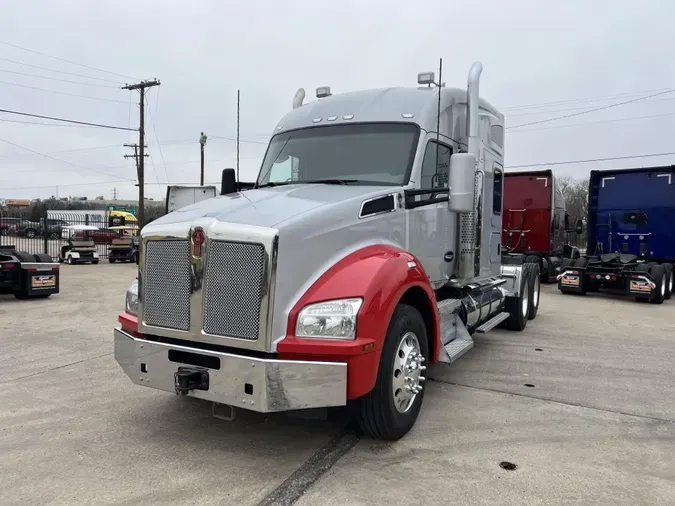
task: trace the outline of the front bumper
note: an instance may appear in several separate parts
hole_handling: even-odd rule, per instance
[[[208,390],[191,390],[187,395],[206,400],[264,413],[345,405],[347,392],[347,363],[297,361],[255,358],[188,347],[155,342],[137,338],[120,329],[114,329],[114,351],[116,360],[135,384],[176,393],[174,376],[180,367],[191,367],[195,364],[185,363],[185,357],[204,358],[219,363],[219,368],[206,368],[209,379]]]

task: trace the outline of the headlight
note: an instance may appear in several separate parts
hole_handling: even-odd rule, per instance
[[[306,306],[299,313],[295,333],[297,337],[337,339],[355,339],[357,315],[363,302],[362,298],[351,298],[322,302]]]
[[[139,303],[138,294],[138,280],[134,280],[129,288],[126,293],[126,302],[125,307],[125,311],[136,316],[138,315],[138,307]]]

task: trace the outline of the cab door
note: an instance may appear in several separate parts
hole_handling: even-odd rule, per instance
[[[446,254],[454,249],[456,228],[455,229],[456,215],[448,211],[448,182],[450,159],[452,148],[443,142],[437,142],[436,134],[430,133],[426,139],[426,146],[419,176],[418,190],[408,191],[406,201],[407,214],[408,248],[421,262],[432,284],[440,285],[447,281],[453,270],[455,259],[448,260],[444,258]]]

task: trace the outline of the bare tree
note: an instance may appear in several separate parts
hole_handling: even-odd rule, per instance
[[[586,225],[588,209],[588,189],[589,179],[578,180],[568,176],[557,177],[562,192],[566,201],[566,209],[569,216],[569,223],[572,228],[580,218]],[[586,241],[586,231],[584,226],[584,231],[579,237],[575,234],[570,238],[571,242],[578,247],[583,247]]]

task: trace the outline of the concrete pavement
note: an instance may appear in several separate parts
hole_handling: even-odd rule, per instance
[[[415,430],[396,444],[362,439],[315,482],[297,503],[302,505],[418,503],[435,504],[672,504],[675,497],[675,320],[672,316],[675,299],[657,307],[600,295],[584,297],[561,296],[554,287],[545,287],[540,313],[522,334],[499,330],[476,338],[476,347],[452,367],[440,366],[431,371],[423,410]],[[112,331],[126,288],[135,276],[136,265],[62,266],[62,294],[43,301],[21,301],[0,297],[0,455],[0,504],[258,504],[296,471],[303,473],[314,454],[321,451],[340,429],[335,423],[239,413],[234,423],[211,418],[210,405],[133,385],[112,358]],[[513,472],[498,467],[503,460],[518,465]]]

